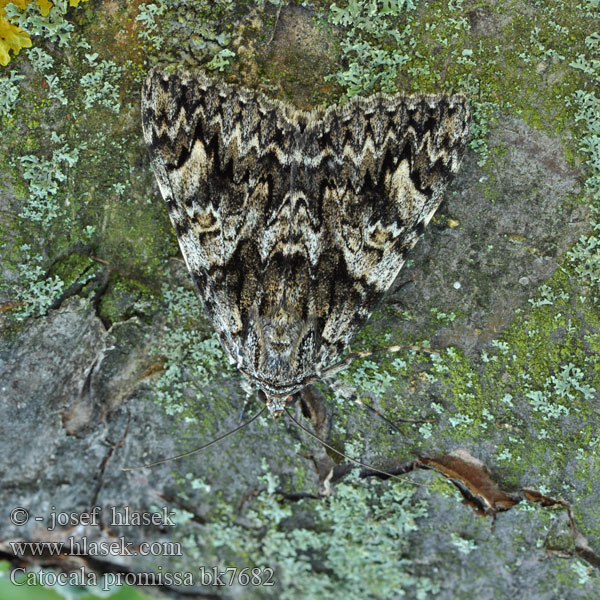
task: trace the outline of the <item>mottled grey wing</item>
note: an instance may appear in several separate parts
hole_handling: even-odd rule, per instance
[[[412,247],[442,201],[442,195],[451,177],[458,169],[468,141],[470,112],[467,100],[462,96],[439,96],[389,97],[379,95],[369,98],[355,98],[343,107],[334,107],[315,117],[305,132],[304,161],[293,186],[310,200],[312,217],[320,223],[319,240],[322,250],[315,263],[311,275],[316,314],[319,324],[320,346],[317,364],[322,370],[333,363],[358,331],[393,282],[405,261],[407,251]]]
[[[212,82],[202,75],[180,71],[169,74],[153,69],[144,84],[142,107],[144,131],[154,169],[185,259],[216,330],[229,357],[266,392],[271,408],[279,410],[280,400],[297,391],[334,363],[389,287],[421,231],[441,201],[441,195],[451,175],[458,169],[468,135],[469,110],[464,97],[432,97],[355,99],[344,107],[306,114],[242,88]]]
[[[169,74],[155,68],[148,75],[143,88],[142,103],[143,128],[153,167],[185,260],[220,339],[231,360],[247,371],[260,340],[249,329],[254,313],[260,312],[278,271],[274,250],[288,235],[286,231],[273,231],[273,221],[280,217],[290,191],[290,159],[298,125],[290,108],[243,89],[213,82],[201,74],[180,70]]]

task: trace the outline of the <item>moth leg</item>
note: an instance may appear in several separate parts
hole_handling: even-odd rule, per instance
[[[355,360],[359,358],[364,358],[384,353],[404,351],[403,350],[409,351],[422,352],[430,354],[438,354],[438,352],[429,348],[414,345],[408,346],[401,346],[396,345],[377,350],[351,353],[346,356],[341,360],[333,365],[322,371],[321,376],[324,379],[330,378],[351,364]]]
[[[238,422],[240,422],[241,423],[245,414],[246,407],[249,402],[249,396],[246,396],[243,403],[241,410],[240,410]]]
[[[245,393],[244,401],[239,415],[239,422],[241,423],[245,414],[246,408],[254,394],[257,394],[257,399],[261,400],[259,392],[246,377],[242,378],[241,386]]]

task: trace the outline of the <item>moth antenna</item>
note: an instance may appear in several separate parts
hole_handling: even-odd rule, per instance
[[[366,408],[370,411],[389,425],[393,429],[398,433],[402,433],[402,431],[389,419],[371,405],[365,402],[358,398],[355,398],[354,402]]]
[[[322,374],[323,379],[329,377],[335,374],[351,364],[354,360],[384,353],[397,352],[405,350],[409,351],[422,352],[430,354],[438,354],[438,352],[429,348],[415,345],[407,346],[401,346],[395,345],[384,349],[369,351],[351,353],[334,365],[325,370]],[[393,429],[399,433],[403,433],[391,420],[386,417],[371,405],[357,398],[352,401],[363,406],[387,423]],[[421,420],[399,419],[400,421],[405,422],[418,423],[427,422],[427,420]]]
[[[403,433],[394,423],[371,405],[358,398],[355,398],[354,402],[366,408],[378,417],[387,423],[388,425],[399,433]],[[400,418],[396,420],[407,423],[421,423],[432,422],[428,419],[408,419]]]
[[[384,349],[370,351],[356,352],[350,353],[337,363],[326,369],[322,372],[322,377],[326,378],[336,374],[351,364],[355,360],[359,358],[364,358],[380,354],[392,352],[397,352],[405,350],[410,351],[421,352],[431,354],[439,354],[439,352],[425,347],[415,345],[407,346],[401,346],[395,345]]]
[[[331,450],[355,464],[362,467],[401,481],[410,483],[417,486],[429,487],[429,486],[412,481],[409,479],[405,479],[381,469],[376,468],[346,455],[342,452],[336,449],[305,427],[295,419],[286,407],[284,407],[285,412],[293,423],[299,428],[327,448]]]
[[[152,467],[161,464],[188,456],[207,448],[212,445],[217,443],[247,426],[260,417],[265,411],[267,407],[265,405],[261,410],[250,419],[242,424],[209,442],[197,448],[175,456],[163,459],[150,463],[132,467],[122,467],[121,470],[126,471],[130,471],[139,469]]]

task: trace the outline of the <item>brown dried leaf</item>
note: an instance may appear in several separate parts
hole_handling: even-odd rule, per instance
[[[519,496],[502,491],[492,479],[485,465],[465,450],[459,449],[449,454],[432,458],[420,458],[417,462],[417,466],[434,469],[447,478],[458,488],[468,504],[481,514],[492,514],[508,510],[521,501]]]

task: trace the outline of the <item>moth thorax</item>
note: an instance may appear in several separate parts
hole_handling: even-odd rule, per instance
[[[305,323],[290,311],[283,307],[279,307],[275,312],[262,318],[262,330],[265,350],[270,353],[287,356],[293,352],[305,328]]]

